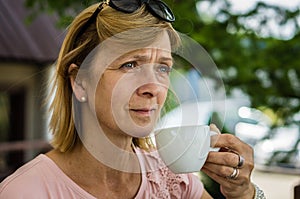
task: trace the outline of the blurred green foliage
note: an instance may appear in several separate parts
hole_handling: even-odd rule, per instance
[[[244,12],[232,14],[230,11],[232,5],[226,0],[216,0],[206,1],[196,0],[192,1],[178,0],[168,0],[164,1],[173,9],[176,19],[174,26],[178,31],[186,34],[201,44],[208,52],[212,57],[223,76],[223,80],[228,94],[235,88],[239,88],[250,96],[253,108],[266,107],[274,111],[282,123],[279,124],[296,122],[292,116],[300,110],[300,44],[299,21],[299,7],[292,10],[259,2],[253,7]],[[60,16],[59,25],[65,27],[70,23],[72,19],[79,11],[97,1],[91,0],[27,0],[25,4],[32,9],[32,17],[44,12]],[[294,37],[287,39],[279,39],[271,36],[267,37],[261,37],[258,31],[263,31],[271,17],[279,25],[284,25],[287,23],[291,23],[295,29]],[[209,16],[206,11],[197,10],[197,3],[209,3],[209,7],[218,6],[214,16]],[[258,26],[258,30],[255,31],[247,26],[244,19],[257,19]],[[278,14],[269,16],[270,10]],[[273,31],[270,27],[269,32]]]

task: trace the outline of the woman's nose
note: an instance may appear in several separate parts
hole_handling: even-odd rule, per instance
[[[143,82],[139,88],[137,90],[138,95],[147,97],[149,98],[157,96],[161,92],[166,89],[163,88],[166,87],[167,87],[169,81],[166,81],[165,78],[161,78],[159,74],[156,72],[155,68],[155,64],[149,64],[148,66],[144,66],[142,72],[138,75],[140,75],[139,78],[142,78],[142,82]]]
[[[158,96],[162,89],[161,85],[158,85],[160,84],[153,82],[149,82],[151,83],[147,83],[141,86],[137,89],[137,93],[138,95],[143,97],[150,98]]]

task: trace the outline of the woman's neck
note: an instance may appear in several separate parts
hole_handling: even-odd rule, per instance
[[[132,173],[121,171],[117,169],[109,167],[97,159],[83,146],[81,142],[77,142],[74,148],[70,151],[64,153],[54,150],[46,154],[50,158],[60,167],[63,172],[82,188],[91,194],[98,197],[100,196],[100,193],[102,198],[104,193],[108,193],[110,199],[114,196],[117,198],[124,198],[124,194],[127,193],[129,198],[132,198],[137,192],[139,188],[141,181],[141,176],[140,172]],[[126,155],[121,159],[125,164],[129,164],[125,161],[130,161],[131,157],[125,157]],[[116,157],[112,156],[108,158],[114,159]],[[131,147],[127,150],[133,150]],[[121,161],[120,164],[123,164]],[[138,163],[138,159],[136,162]]]

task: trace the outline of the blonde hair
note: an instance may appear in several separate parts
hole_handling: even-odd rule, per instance
[[[82,11],[74,20],[69,27],[69,29],[61,48],[56,66],[56,72],[52,81],[52,93],[54,93],[53,99],[51,100],[50,109],[51,117],[49,126],[53,134],[52,146],[62,152],[65,152],[72,149],[78,137],[75,127],[73,115],[72,90],[69,78],[72,75],[76,76],[78,71],[69,74],[68,69],[71,63],[76,63],[79,67],[85,58],[99,43],[112,36],[130,29],[149,27],[157,27],[162,28],[167,31],[170,39],[172,48],[176,48],[180,44],[180,40],[178,34],[173,28],[170,23],[166,22],[155,17],[147,11],[147,9],[143,6],[135,12],[129,14],[118,11],[104,4],[103,9],[98,15],[96,21],[92,24],[80,35],[79,32],[83,26],[95,10],[98,5],[95,4]],[[140,139],[134,138],[133,143],[139,147],[147,150],[153,146],[149,138],[144,138]]]

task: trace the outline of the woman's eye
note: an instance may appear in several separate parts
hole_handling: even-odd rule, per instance
[[[134,69],[137,65],[137,63],[135,62],[128,62],[123,64],[122,64],[120,68],[121,69],[127,70]]]
[[[168,74],[172,71],[172,68],[166,65],[159,65],[157,68],[157,72],[165,74],[163,73]]]
[[[130,61],[132,62],[127,62],[121,65],[120,68],[122,70],[125,72],[137,72],[141,70],[142,66],[143,65],[137,65],[139,64],[135,61]],[[164,64],[153,65],[155,72],[161,75],[169,75],[169,74],[172,70],[173,69],[169,66]],[[147,67],[146,65],[143,66]]]

